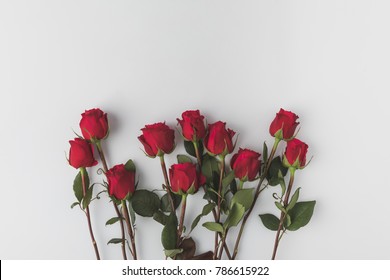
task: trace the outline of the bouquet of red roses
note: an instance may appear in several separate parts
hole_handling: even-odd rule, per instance
[[[69,164],[79,170],[72,186],[77,200],[71,207],[78,206],[86,214],[90,235],[97,259],[100,259],[99,249],[94,237],[90,215],[89,204],[104,192],[110,197],[116,216],[107,221],[105,225],[120,224],[121,238],[113,238],[108,243],[121,244],[123,259],[127,259],[128,251],[136,261],[137,254],[135,220],[137,215],[151,218],[162,225],[161,242],[166,258],[179,260],[192,259],[210,259],[219,260],[225,258],[232,260],[237,258],[241,238],[247,222],[262,191],[269,187],[280,187],[280,192],[272,193],[275,205],[280,213],[279,217],[272,214],[260,214],[260,219],[266,228],[276,232],[272,256],[274,260],[281,239],[286,231],[295,231],[309,223],[316,201],[299,201],[300,188],[294,189],[294,179],[296,171],[307,167],[306,157],[308,145],[296,138],[298,122],[298,116],[291,112],[280,109],[270,126],[269,131],[274,140],[271,151],[264,142],[261,153],[245,148],[240,148],[234,153],[237,143],[236,133],[221,121],[206,126],[204,116],[197,110],[185,111],[177,121],[181,128],[182,139],[186,154],[176,154],[177,163],[167,168],[164,158],[174,152],[176,146],[174,130],[163,122],[147,125],[141,129],[142,133],[138,138],[144,148],[145,155],[152,159],[158,158],[161,166],[163,182],[162,187],[163,195],[159,197],[159,192],[143,189],[136,182],[136,166],[132,160],[108,168],[101,142],[109,137],[108,115],[98,108],[84,111],[80,124],[81,135],[70,141]],[[214,245],[209,251],[197,254],[196,243],[201,241],[190,235],[202,219],[202,226],[213,233]],[[201,212],[193,221],[186,221],[187,201],[194,195],[203,195],[205,203]],[[99,154],[101,165],[98,175],[105,175],[100,185],[104,188],[99,192],[94,191],[95,184],[91,184],[87,168],[99,164],[94,155],[94,149]],[[278,146],[285,142],[285,151],[280,155],[276,155]],[[233,237],[229,236],[233,227],[239,227],[237,236]],[[234,246],[229,247],[226,241],[228,236],[235,240]],[[245,183],[257,181],[257,188],[247,187]]]

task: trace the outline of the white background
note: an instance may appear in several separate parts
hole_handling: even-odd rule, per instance
[[[81,211],[69,207],[74,200],[72,185],[76,171],[67,164],[68,141],[74,137],[72,130],[79,131],[80,114],[86,109],[99,107],[108,113],[111,133],[104,145],[110,166],[133,158],[139,170],[140,188],[158,189],[163,181],[158,161],[145,157],[137,138],[143,125],[161,121],[176,127],[176,119],[186,109],[200,109],[210,123],[220,120],[239,133],[239,145],[260,151],[263,141],[273,144],[268,132],[269,125],[280,107],[300,115],[301,129],[298,137],[310,145],[308,157],[314,156],[311,164],[304,170],[297,173],[296,185],[302,187],[301,200],[318,200],[314,215],[310,225],[283,238],[278,254],[279,259],[390,259],[389,213],[388,200],[390,193],[388,181],[389,155],[388,149],[390,112],[388,104],[390,61],[389,17],[390,3],[386,1],[314,1],[89,1],[2,1],[0,5],[0,116],[1,123],[0,152],[1,187],[0,204],[0,259],[93,259],[94,255],[88,234],[86,220]],[[275,188],[263,193],[246,229],[239,259],[270,259],[275,233],[265,230],[256,214],[275,211],[271,195]],[[120,245],[104,245],[111,237],[119,237],[119,225],[104,227],[105,221],[116,214],[107,199],[103,198],[92,206],[94,231],[104,259],[121,259]],[[161,226],[150,219],[138,218],[138,248],[141,259],[163,259],[160,239]],[[213,236],[200,226],[194,233],[199,253],[211,249]],[[192,197],[189,203],[187,226],[197,214],[204,201]],[[178,146],[175,153],[184,150],[177,133]],[[103,178],[94,173],[94,182],[100,182]],[[169,165],[176,161],[172,154],[167,160]]]

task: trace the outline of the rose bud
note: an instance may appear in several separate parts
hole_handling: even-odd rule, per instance
[[[77,169],[81,167],[89,167],[94,166],[98,163],[95,159],[93,155],[93,148],[91,144],[85,140],[78,138],[73,139],[75,140],[70,140],[69,142],[71,146],[70,148],[69,155],[69,164],[75,168]]]
[[[151,157],[160,156],[171,153],[174,149],[175,145],[174,144],[174,130],[165,124],[160,122],[161,123],[156,123],[151,125],[147,125],[143,128],[141,130],[143,134],[140,136],[138,138],[143,145],[145,149],[146,154]]]
[[[122,200],[126,198],[130,194],[134,193],[135,189],[135,172],[127,170],[123,164],[118,164],[120,165],[116,165],[109,170],[108,170],[106,174],[108,182],[108,187],[109,195],[114,197],[118,200]]]
[[[219,121],[209,125],[209,132],[205,139],[205,145],[207,149],[211,154],[215,155],[219,155],[224,154],[222,155],[230,154],[234,150],[234,146],[232,140],[232,139],[235,134],[233,130],[225,128],[226,123]]]
[[[88,140],[99,140],[103,139],[107,136],[108,132],[108,123],[107,114],[102,111],[103,110],[97,109],[90,109],[92,110],[87,110],[82,114],[82,118],[79,125],[82,133],[83,137]]]
[[[200,114],[199,110],[189,110],[182,113],[182,120],[178,119],[177,120],[181,126],[182,128],[182,133],[185,140],[190,141],[197,141],[202,139],[205,137],[206,131],[204,123],[204,116]]]
[[[289,141],[294,135],[296,128],[299,123],[295,121],[299,118],[298,117],[297,115],[289,111],[286,111],[282,109],[280,109],[279,113],[277,113],[275,118],[272,122],[269,129],[270,134],[280,140],[285,139],[283,140]]]
[[[308,148],[308,145],[298,139],[295,138],[288,142],[287,141],[287,146],[285,152],[283,160],[283,164],[287,167],[292,167],[298,169],[302,169],[305,167],[306,161],[306,156]]]
[[[232,156],[231,163],[231,167],[234,171],[235,177],[243,181],[251,181],[255,180],[259,172],[261,162],[259,158],[260,154],[254,151],[247,149],[241,149],[240,147],[239,152]]]
[[[186,162],[188,163],[173,164],[169,170],[169,174],[172,192],[183,195],[184,194],[192,194],[196,192],[199,188],[199,186],[205,183],[205,179],[203,175],[199,175],[196,169],[196,165]]]

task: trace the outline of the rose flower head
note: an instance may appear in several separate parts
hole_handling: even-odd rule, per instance
[[[156,123],[151,125],[147,125],[141,129],[142,133],[138,138],[145,148],[145,152],[148,156],[152,157],[161,156],[164,154],[169,154],[173,151],[175,147],[174,138],[174,130],[172,129],[164,123],[160,122],[161,123]]]

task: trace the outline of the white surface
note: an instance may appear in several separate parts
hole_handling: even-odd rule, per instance
[[[331,278],[336,274],[343,279],[365,279],[369,278],[376,279],[388,279],[390,275],[388,268],[389,261],[385,260],[298,260],[279,261],[262,260],[220,261],[183,261],[143,260],[133,263],[126,261],[104,261],[106,262],[71,260],[27,260],[7,260],[2,262],[2,277],[8,280],[38,278],[42,280],[52,280],[54,274],[60,280],[74,279],[76,272],[78,277],[83,278],[101,280],[111,279],[113,280],[124,279],[124,276],[135,280],[152,279],[156,277],[161,278],[168,278],[173,280],[184,279],[212,279],[221,280],[242,278],[249,279],[270,278],[268,279],[284,279],[294,277],[303,280],[310,280],[314,279],[325,280]]]
[[[79,116],[85,109],[99,107],[108,112],[111,129],[110,137],[104,144],[110,166],[133,158],[140,172],[140,186],[152,189],[161,185],[162,179],[158,161],[146,158],[141,150],[137,137],[145,124],[166,120],[169,125],[175,126],[177,117],[185,110],[198,108],[207,116],[209,124],[221,119],[240,134],[239,146],[260,150],[262,141],[273,143],[267,128],[280,107],[296,112],[300,117],[301,125],[300,138],[309,144],[309,156],[315,156],[309,167],[297,175],[297,185],[302,187],[301,199],[317,199],[317,204],[313,221],[306,227],[283,238],[278,254],[279,259],[390,259],[390,243],[387,199],[390,194],[388,179],[389,155],[388,148],[390,111],[388,106],[390,51],[388,1],[179,1],[0,1],[0,114],[1,124],[0,153],[1,187],[0,206],[0,259],[94,259],[85,218],[79,210],[68,208],[74,200],[72,184],[76,171],[66,164],[65,155],[69,148],[68,140],[74,136],[72,130],[78,131]],[[270,190],[262,196],[246,230],[239,259],[270,259],[275,234],[266,230],[255,215],[273,210]],[[121,259],[119,245],[104,245],[111,237],[118,237],[118,226],[104,227],[104,222],[115,214],[105,198],[92,206],[94,230],[104,259]],[[142,259],[161,259],[160,226],[149,219],[138,218],[138,247]],[[193,233],[197,240],[202,240],[198,252],[211,248],[212,235],[200,227]],[[188,218],[193,217],[198,213],[189,211]],[[197,203],[189,200],[189,208]],[[172,155],[167,164],[175,162]]]

